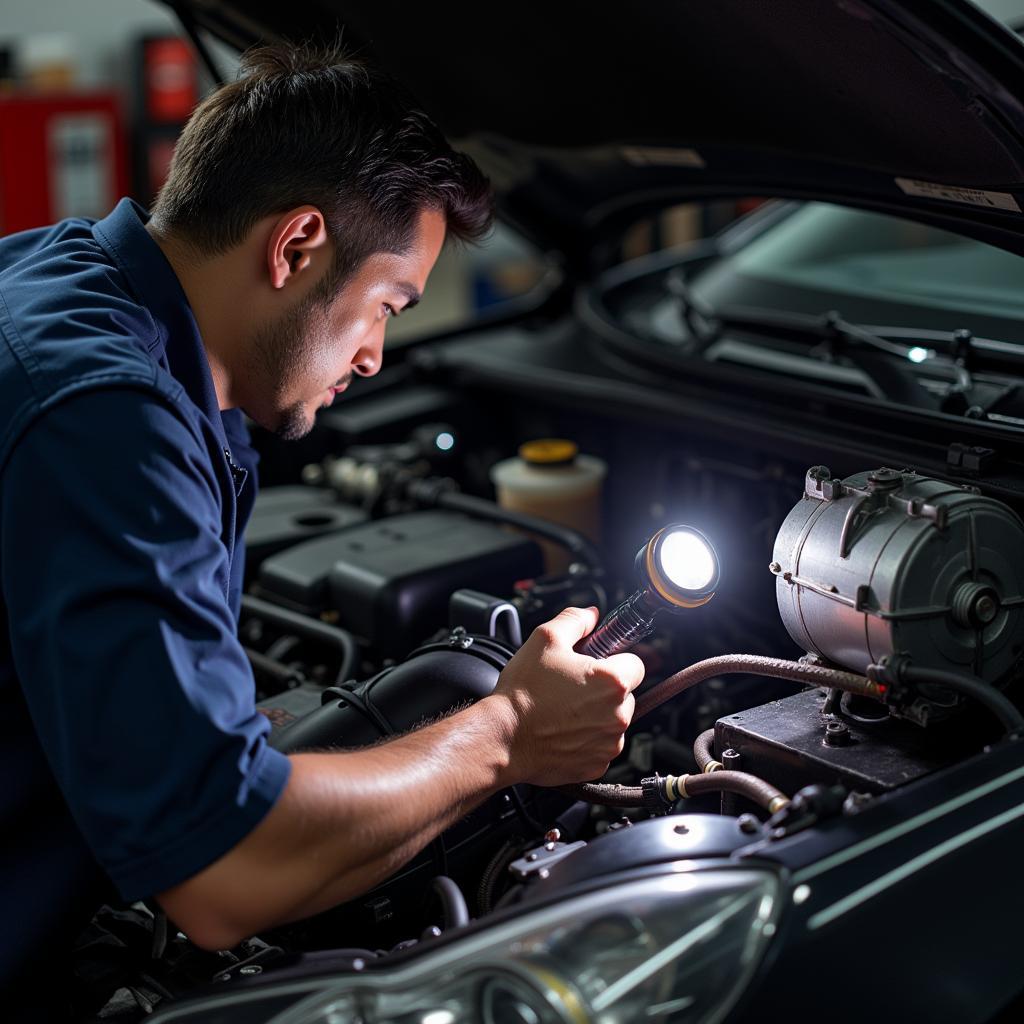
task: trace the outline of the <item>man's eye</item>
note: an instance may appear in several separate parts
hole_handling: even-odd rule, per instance
[[[398,316],[398,312],[392,305],[388,303],[383,303],[383,309],[386,317],[389,318]]]

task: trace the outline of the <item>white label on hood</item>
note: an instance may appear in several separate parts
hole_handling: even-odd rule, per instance
[[[690,148],[646,147],[623,147],[620,152],[626,161],[637,166],[669,166],[699,168],[703,168],[707,165],[697,150]]]
[[[968,204],[977,206],[990,207],[1017,212],[1023,212],[1012,194],[934,183],[897,177],[894,182],[905,194]]]

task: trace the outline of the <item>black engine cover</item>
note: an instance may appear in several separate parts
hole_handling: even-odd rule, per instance
[[[339,534],[304,543],[265,560],[259,575],[259,592],[271,599],[311,615],[334,611],[341,625],[369,642],[385,657],[400,657],[445,625],[449,595],[463,587],[494,593],[510,593],[516,581],[542,573],[540,547],[520,534],[452,512],[438,510],[411,513],[353,527]]]

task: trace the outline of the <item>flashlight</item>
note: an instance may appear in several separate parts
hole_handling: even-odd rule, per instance
[[[630,648],[652,632],[656,616],[663,611],[675,613],[704,604],[714,596],[720,574],[717,556],[709,540],[695,528],[678,524],[665,527],[656,533],[636,555],[635,567],[642,584],[628,599],[607,615],[594,631],[575,646],[577,652],[597,658],[605,658]]]

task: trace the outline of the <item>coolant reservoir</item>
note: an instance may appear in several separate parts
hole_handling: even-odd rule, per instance
[[[518,456],[495,464],[489,473],[496,489],[498,502],[502,507],[536,516],[574,528],[594,542],[600,541],[601,490],[606,471],[606,464],[596,457],[580,454],[574,441],[560,439],[542,439],[523,443]],[[570,561],[568,553],[558,545],[540,540],[548,573],[565,571]]]

